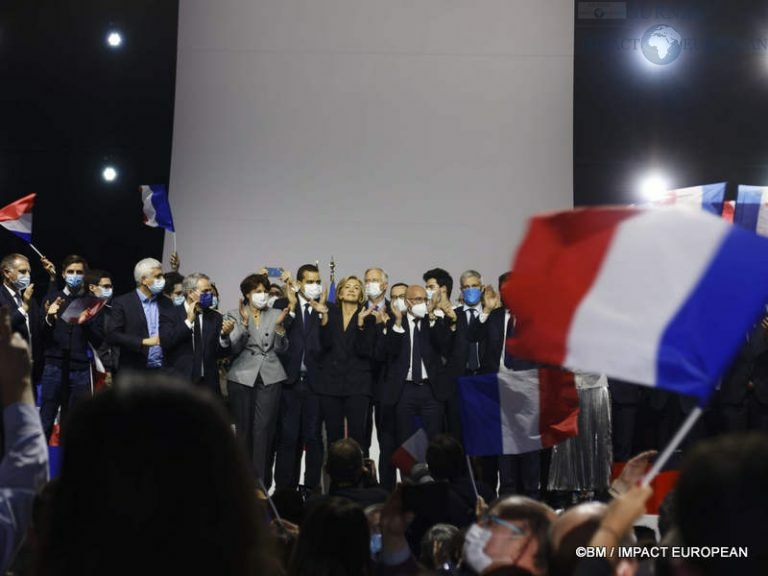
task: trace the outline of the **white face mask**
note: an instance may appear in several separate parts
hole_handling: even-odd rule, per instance
[[[267,301],[267,305],[269,308],[273,308],[276,301],[277,301],[278,297],[273,295],[274,296],[270,296]]]
[[[428,288],[426,290],[426,295],[428,300],[432,300],[433,297],[436,290]]]
[[[149,290],[153,295],[157,295],[161,293],[165,286],[165,280],[162,276],[154,279],[152,284],[149,288]]]
[[[379,282],[369,282],[365,284],[365,293],[368,298],[377,298],[382,294],[381,285]]]
[[[399,298],[395,298],[392,302],[393,307],[395,308],[402,313],[406,312],[407,310],[407,305],[405,301],[404,297],[397,297]]]
[[[492,559],[486,554],[484,550],[492,536],[492,532],[486,528],[481,527],[477,524],[473,524],[467,532],[465,536],[463,551],[464,558],[471,568],[478,574],[482,573],[486,568],[492,564]]]
[[[316,300],[321,296],[322,292],[322,284],[305,284],[303,290],[304,294],[308,299],[312,300]]]
[[[269,296],[268,292],[263,292],[259,293],[255,293],[251,294],[251,302],[255,307],[259,309],[263,309],[267,307]]]
[[[182,293],[181,295],[176,295],[172,296],[174,305],[179,306],[181,306],[185,301],[185,297]]]
[[[424,318],[427,314],[427,303],[419,303],[411,306],[411,312],[413,316],[419,319]]]

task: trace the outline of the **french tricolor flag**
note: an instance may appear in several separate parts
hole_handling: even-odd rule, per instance
[[[394,452],[391,458],[391,462],[400,470],[403,475],[409,475],[413,466],[417,463],[422,463],[426,461],[426,454],[429,442],[426,432],[423,428],[418,428],[414,434],[410,437],[399,447]]]
[[[657,206],[672,206],[697,209],[712,213],[719,216],[723,213],[724,201],[727,183],[722,182],[711,184],[670,190],[660,199],[653,202],[652,205]]]
[[[152,227],[161,227],[171,232],[175,232],[166,186],[164,185],[142,185],[140,188],[142,200],[145,224]]]
[[[511,354],[527,359],[593,372],[698,397],[703,404],[708,399],[720,377],[768,301],[768,240],[702,211],[666,209],[600,208],[568,211],[533,218],[513,264],[513,272],[503,289],[506,301],[515,302],[516,334],[507,345]]]
[[[498,373],[463,377],[458,379],[463,436],[465,452],[472,456],[482,456],[525,453],[551,447],[577,433],[579,405],[573,373],[554,368],[541,368],[521,371],[502,370]]]
[[[36,194],[32,193],[0,209],[0,225],[2,226],[28,243],[32,242],[32,213]]]
[[[768,187],[744,185],[739,185],[738,190],[733,223],[753,231],[763,236],[768,236]]]

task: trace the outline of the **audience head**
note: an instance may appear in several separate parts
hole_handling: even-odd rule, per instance
[[[256,514],[252,479],[243,453],[234,438],[224,410],[202,391],[157,375],[125,376],[116,386],[75,407],[68,420],[62,436],[63,458],[61,471],[51,508],[50,539],[44,544],[43,575],[111,575],[224,574],[249,575],[258,567],[254,551],[258,544],[260,522]]]
[[[146,258],[139,261],[134,268],[134,277],[136,285],[145,295],[157,295],[161,293],[166,285],[162,270],[162,264],[157,260],[153,258]]]
[[[0,267],[2,271],[5,285],[14,290],[21,291],[28,287],[31,281],[31,270],[29,260],[23,255],[17,253],[13,253],[5,256],[0,262]]]
[[[85,273],[84,283],[87,288],[95,297],[108,300],[113,296],[113,286],[111,274],[103,270],[95,269],[90,269]]]
[[[461,443],[452,436],[447,434],[441,434],[433,437],[429,443],[426,454],[426,461],[432,476],[437,480],[450,480],[462,477],[467,474],[467,465]]]
[[[768,550],[762,530],[768,515],[768,437],[763,433],[725,435],[700,442],[690,453],[682,466],[675,493],[674,516],[684,547],[747,547],[748,558],[735,560],[727,558],[688,558],[690,568],[704,576],[734,572],[742,576],[768,574]]]
[[[310,264],[304,264],[298,269],[296,277],[299,289],[306,300],[317,300],[322,295],[322,285],[320,275],[317,266]]]
[[[193,273],[186,276],[183,281],[183,289],[185,298],[189,305],[193,305],[198,302],[201,308],[210,308],[213,303],[213,288],[209,277],[202,273]]]
[[[269,297],[269,291],[270,283],[268,277],[262,274],[250,274],[244,278],[240,284],[240,288],[241,294],[245,302],[258,309],[262,309],[266,308]]]
[[[512,496],[496,502],[481,521],[472,525],[466,535],[464,545],[464,560],[479,574],[484,574],[491,570],[504,566],[515,566],[538,576],[544,574],[546,565],[544,552],[549,526],[556,516],[553,510],[544,504],[528,498],[519,496]]]
[[[460,286],[462,299],[465,304],[469,306],[474,306],[479,303],[482,295],[482,279],[480,273],[475,270],[470,269],[462,273],[460,277]]]
[[[369,300],[374,301],[385,294],[388,287],[388,275],[381,267],[374,267],[366,270],[364,274],[364,285],[365,295]]]
[[[366,300],[362,281],[355,276],[348,276],[341,279],[337,285],[336,292],[336,298],[338,302],[343,303],[345,302],[359,305],[364,303]]]
[[[176,306],[184,303],[185,299],[184,289],[183,286],[184,276],[175,271],[164,273],[165,285],[163,290],[163,294],[172,300]]]
[[[88,268],[88,262],[81,256],[76,254],[72,254],[65,257],[62,263],[61,274],[67,288],[72,291],[77,292],[83,288],[84,276]]]
[[[326,466],[326,470],[332,481],[335,487],[350,486],[356,486],[362,479],[365,472],[363,453],[361,447],[354,439],[348,438],[336,441],[329,447],[328,452]]]
[[[431,300],[433,294],[438,291],[442,293],[443,297],[450,299],[453,283],[451,275],[445,270],[441,268],[433,268],[423,274],[423,279],[425,283],[425,287],[428,292],[428,295]]]
[[[427,296],[426,291],[421,285],[410,285],[406,291],[406,300],[407,310],[416,318],[422,318],[427,315],[428,308],[427,305]]]
[[[358,505],[344,498],[330,497],[320,501],[309,509],[301,525],[299,537],[295,546],[288,573],[291,576],[367,576],[373,573],[369,525],[363,509]]]
[[[430,570],[438,570],[446,566],[455,567],[461,558],[461,532],[457,527],[450,524],[438,523],[431,527],[422,538],[419,559],[420,563]]]

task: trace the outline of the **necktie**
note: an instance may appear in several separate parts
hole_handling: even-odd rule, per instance
[[[504,361],[504,365],[508,368],[512,368],[513,364],[513,357],[507,352],[507,348],[506,344],[508,339],[514,335],[514,318],[511,314],[508,321],[507,321],[505,337],[503,341]]]
[[[23,301],[21,296],[19,293],[15,292],[14,295],[14,297],[17,307],[21,308],[23,304]]]
[[[419,321],[417,318],[414,322],[414,326],[412,334],[412,355],[411,364],[412,380],[416,383],[422,383],[422,358],[420,348],[420,336]]]
[[[193,380],[200,380],[203,376],[203,361],[204,357],[203,342],[201,327],[201,318],[199,314],[195,318],[193,334],[193,347],[194,351],[193,356]]]
[[[468,370],[473,371],[479,370],[480,363],[479,362],[479,358],[478,343],[468,342],[468,355],[467,366]],[[477,312],[473,307],[469,310],[471,318],[469,323],[472,324],[478,321],[476,316]]]
[[[306,334],[306,330],[307,332],[310,316],[310,310],[311,306],[310,303],[305,303],[304,305],[303,322],[303,329]]]

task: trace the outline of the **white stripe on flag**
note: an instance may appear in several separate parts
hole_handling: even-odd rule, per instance
[[[10,231],[31,234],[32,228],[32,213],[24,213],[17,219],[0,222],[1,225]]]
[[[702,208],[703,197],[704,191],[703,186],[692,187],[670,190],[669,193],[673,199],[673,204],[676,206],[701,210]]]
[[[149,186],[141,186],[142,195],[143,211],[147,220],[146,219],[146,224],[153,227],[157,227],[155,206],[152,203],[152,196],[153,192]]]
[[[538,369],[522,371],[512,371],[506,369],[498,373],[500,408],[501,412],[502,444],[504,454],[518,454],[542,449],[540,426],[540,402]]]
[[[756,226],[756,233],[768,237],[768,188],[763,187],[761,192],[760,204]]]
[[[657,351],[666,327],[697,284],[730,229],[730,224],[709,214],[699,211],[661,209],[648,211],[619,225],[596,279],[575,313],[569,333],[565,366],[587,371],[627,374],[627,379],[639,382],[656,382]],[[648,244],[657,245],[650,250]]]

